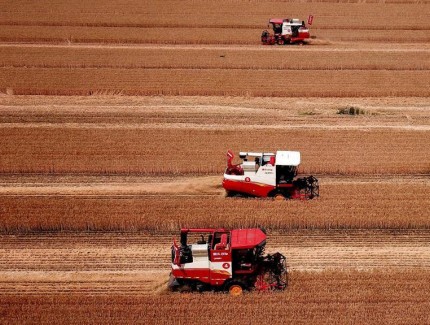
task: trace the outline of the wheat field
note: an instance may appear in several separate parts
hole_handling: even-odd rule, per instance
[[[430,199],[430,65],[429,0],[240,0],[94,1],[88,2],[43,0],[34,2],[12,1],[0,5],[0,313],[3,323],[204,324],[210,323],[249,324],[429,324]],[[289,289],[281,293],[248,292],[238,298],[219,293],[170,293],[165,289],[170,270],[170,245],[181,227],[267,228],[267,252],[280,252],[287,256],[290,273]],[[321,197],[308,201],[274,201],[270,199],[226,198],[221,183],[227,149],[238,151],[300,150],[302,157],[299,173],[318,177]],[[300,18],[306,21],[309,14],[314,16],[310,39],[305,46],[260,46],[260,36],[270,18]]]

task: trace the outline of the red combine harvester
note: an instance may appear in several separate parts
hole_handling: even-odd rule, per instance
[[[278,151],[275,153],[266,153],[240,152],[240,157],[243,161],[239,164],[231,164],[234,157],[233,153],[230,149],[227,153],[227,167],[224,174],[223,186],[228,196],[236,196],[240,195],[258,197],[273,197],[277,199],[312,199],[319,196],[319,189],[318,180],[313,176],[297,178],[297,170],[300,163],[300,152],[294,151]]]
[[[261,37],[261,41],[263,45],[272,45],[276,44],[280,45],[291,44],[304,44],[306,40],[310,38],[310,35],[308,27],[306,27],[305,22],[298,19],[280,19],[276,18],[274,19],[270,19],[268,24],[272,24],[273,34],[266,30],[263,31]],[[313,20],[313,16],[309,16],[308,21],[308,25],[311,25]]]
[[[261,290],[283,290],[287,287],[288,281],[286,259],[281,253],[269,254],[263,256],[266,243],[266,234],[264,230],[257,228],[252,229],[236,229],[232,230],[220,229],[181,229],[180,246],[174,240],[172,248],[172,268],[169,283],[169,288],[174,291],[187,291],[224,290],[233,295],[240,295],[243,291],[252,289]],[[189,234],[197,238],[199,234],[202,238],[194,244],[189,245],[187,241]],[[207,239],[204,234],[208,234]]]

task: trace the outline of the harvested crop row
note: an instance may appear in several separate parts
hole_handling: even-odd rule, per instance
[[[17,126],[24,122],[26,126],[45,123],[67,125],[66,123],[89,124],[111,126],[147,124],[153,124],[152,127],[167,128],[179,124],[183,127],[219,128],[230,126],[237,128],[260,127],[265,126],[280,129],[288,127],[313,127],[321,129],[348,129],[359,128],[367,131],[371,128],[388,128],[399,130],[403,129],[410,130],[416,129],[429,130],[430,120],[428,112],[430,105],[427,98],[416,97],[354,98],[295,98],[233,97],[207,97],[189,96],[185,97],[169,96],[87,96],[83,97],[49,96],[2,96],[0,103],[0,121],[4,126],[13,123]],[[349,108],[359,108],[359,116],[349,114]],[[339,114],[340,110],[347,114]]]
[[[277,294],[250,294],[234,299],[228,295],[204,294],[204,313],[202,313],[202,294],[161,294],[150,296],[122,296],[117,293],[110,295],[66,294],[30,296],[18,293],[0,297],[0,304],[7,307],[3,309],[3,319],[15,323],[31,322],[44,323],[83,323],[90,318],[92,323],[104,323],[109,316],[109,322],[130,323],[172,324],[180,320],[186,323],[203,324],[210,322],[236,324],[256,324],[269,323],[274,324],[297,323],[309,323],[318,319],[319,324],[347,323],[351,322],[356,323],[378,324],[382,323],[399,324],[420,322],[424,323],[428,320],[430,272],[424,270],[410,271],[388,271],[360,272],[356,271],[346,272],[335,271],[315,272],[291,272],[290,288],[285,292]],[[220,306],[223,306],[223,313],[220,313]]]
[[[186,195],[161,193],[152,195],[85,195],[34,195],[4,195],[0,197],[1,231],[76,230],[143,230],[155,233],[173,232],[182,227],[224,227],[229,228],[262,226],[273,230],[350,228],[361,229],[430,229],[429,217],[428,183],[414,183],[402,182],[396,183],[352,182],[327,184],[321,179],[321,197],[311,201],[294,201],[276,202],[272,200],[252,199],[227,199],[218,194],[206,196],[193,194]]]
[[[430,52],[425,50],[391,51],[358,49],[354,50],[348,49],[343,51],[337,48],[316,50],[315,48],[304,47],[299,50],[295,47],[284,52],[278,49],[268,52],[267,48],[232,49],[224,48],[207,49],[199,48],[145,48],[125,47],[45,46],[25,46],[19,45],[9,46],[0,46],[0,65],[7,67],[64,68],[121,68],[134,69],[157,68],[210,69],[245,69],[302,70],[430,70]]]

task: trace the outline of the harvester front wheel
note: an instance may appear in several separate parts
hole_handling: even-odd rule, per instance
[[[233,296],[239,296],[243,294],[243,289],[240,285],[236,284],[229,286],[229,294]]]
[[[274,198],[275,201],[285,201],[285,199],[286,199],[284,195],[280,193],[279,193],[275,195]]]
[[[234,296],[238,296],[242,295],[245,288],[245,286],[242,282],[236,281],[234,281],[227,284],[226,288],[230,295]]]

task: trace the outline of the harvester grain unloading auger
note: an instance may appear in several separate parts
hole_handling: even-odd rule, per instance
[[[278,199],[312,199],[319,196],[319,186],[317,178],[313,176],[296,177],[301,158],[300,152],[294,151],[277,151],[276,153],[250,152],[240,152],[239,156],[243,161],[239,164],[233,164],[232,161],[234,157],[233,153],[230,149],[227,153],[227,167],[224,174],[223,186],[228,196],[272,197]]]
[[[250,229],[236,229],[232,230],[220,229],[181,229],[181,237],[179,246],[174,239],[172,247],[172,268],[168,287],[173,291],[203,291],[210,290],[225,291],[233,295],[240,295],[245,290],[271,291],[287,289],[288,283],[288,270],[285,256],[280,253],[263,255],[266,243],[266,235],[265,230],[258,228]],[[188,234],[200,235],[201,239],[189,246],[188,242]]]

